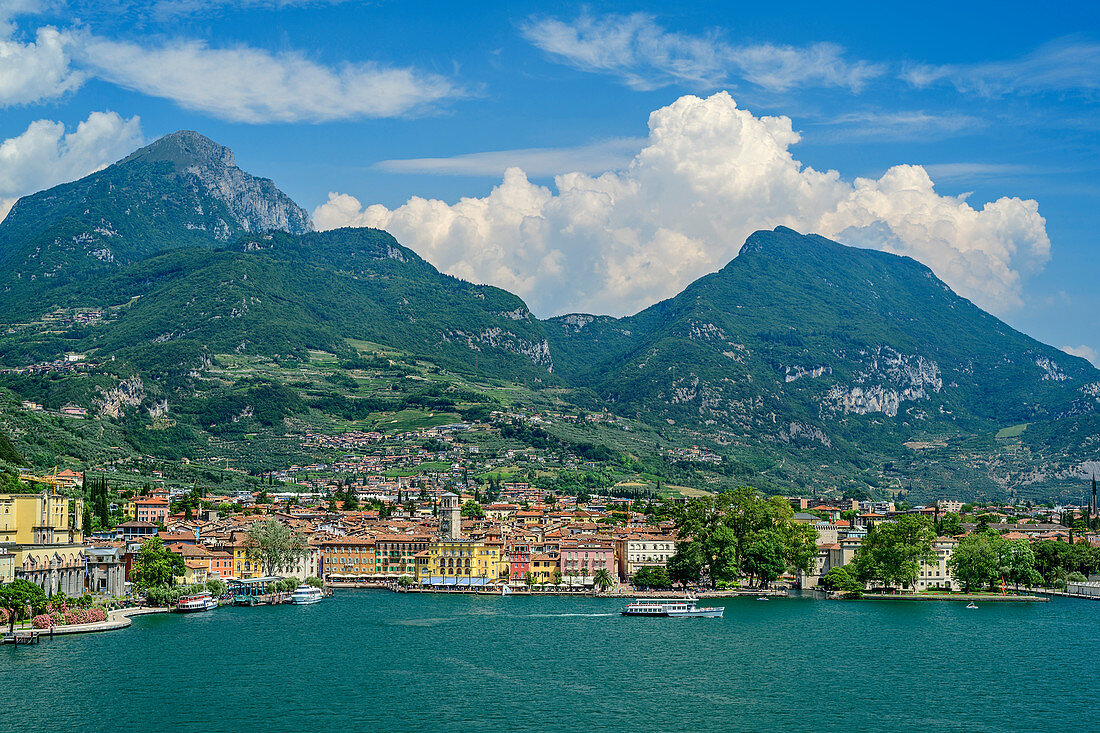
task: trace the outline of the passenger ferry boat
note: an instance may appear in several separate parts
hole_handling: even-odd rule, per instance
[[[177,603],[177,610],[180,612],[196,612],[209,610],[218,607],[218,601],[213,598],[209,592],[181,597]]]
[[[723,616],[724,607],[696,607],[697,599],[690,598],[672,598],[636,599],[621,610],[622,615],[631,616],[681,617],[696,617],[719,618]]]
[[[303,584],[298,587],[291,595],[291,603],[298,605],[305,605],[319,602],[324,598],[322,590],[309,585]]]

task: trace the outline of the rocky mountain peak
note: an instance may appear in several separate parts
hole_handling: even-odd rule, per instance
[[[208,167],[236,167],[233,151],[194,131],[181,130],[167,135],[140,149],[120,161],[122,165],[135,161],[157,162],[166,161],[173,163],[177,169],[181,171],[193,166]]]
[[[177,131],[161,138],[118,162],[118,166],[167,162],[172,164],[176,174],[184,178],[192,185],[225,204],[241,229],[248,233],[275,230],[298,234],[314,230],[308,213],[276,187],[271,180],[253,176],[237,167],[233,151],[194,131]],[[233,222],[227,222],[227,226],[220,229],[219,239],[226,240],[231,236]]]

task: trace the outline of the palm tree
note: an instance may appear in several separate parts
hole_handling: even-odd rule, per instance
[[[614,586],[614,582],[606,568],[601,568],[595,572],[593,577],[596,586],[605,591],[613,587]]]

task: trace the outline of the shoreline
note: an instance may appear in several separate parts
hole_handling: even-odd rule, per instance
[[[843,600],[896,601],[952,601],[1010,603],[1044,603],[1049,602],[1050,598],[1034,595],[1002,595],[960,594],[953,595],[893,594],[880,594],[864,593],[862,597]]]
[[[153,607],[131,607],[109,611],[106,621],[83,624],[67,625],[58,625],[45,629],[17,629],[14,633],[18,636],[28,636],[36,633],[39,639],[86,633],[93,633],[117,630],[128,627],[132,624],[131,618],[135,616],[169,612],[169,608]]]
[[[543,596],[589,598],[677,598],[692,597],[700,599],[747,597],[789,597],[789,592],[783,589],[727,590],[700,591],[692,593],[677,591],[635,590],[630,592],[595,592],[588,590],[513,590],[505,595],[524,596]],[[360,586],[354,587],[383,589],[399,593],[426,594],[439,594],[499,596],[503,595],[498,588],[492,590],[473,588],[464,589],[446,588],[423,588],[419,587],[399,588],[384,585]]]

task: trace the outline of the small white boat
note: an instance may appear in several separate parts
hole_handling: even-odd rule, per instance
[[[766,601],[770,600],[766,597],[762,596],[755,599],[758,601]]]
[[[678,618],[683,617],[697,617],[718,618],[722,617],[724,607],[696,607],[697,599],[693,598],[676,599],[660,598],[658,599],[636,599],[623,608],[620,614],[628,616],[645,616]]]
[[[180,612],[197,612],[209,610],[218,607],[218,602],[207,592],[181,597],[177,603],[177,610]]]
[[[972,601],[965,607],[968,609],[976,609],[979,607]]]
[[[501,586],[501,595],[504,596],[512,594],[512,589],[507,585]]]
[[[296,605],[306,605],[320,602],[324,596],[322,590],[309,585],[302,584],[291,595],[291,602]]]

